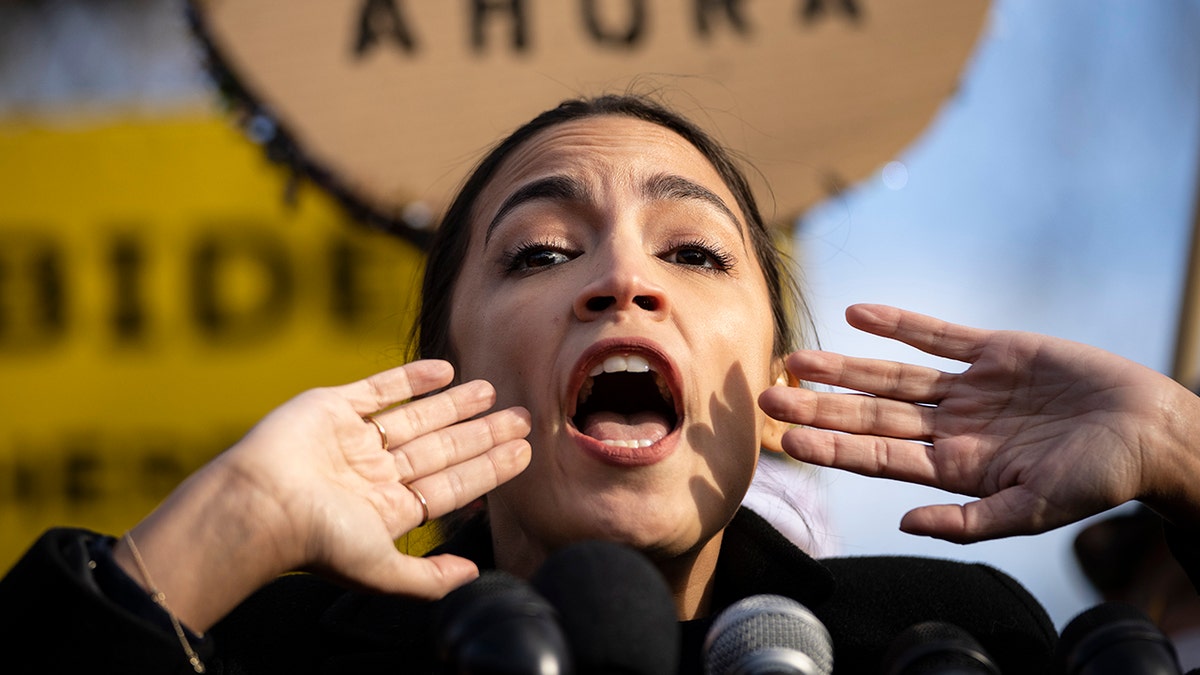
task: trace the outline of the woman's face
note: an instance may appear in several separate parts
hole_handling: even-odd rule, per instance
[[[624,541],[658,557],[675,557],[711,547],[742,499],[752,476],[763,418],[755,399],[772,381],[773,324],[768,289],[735,199],[710,163],[682,137],[658,125],[622,116],[600,116],[564,123],[539,133],[512,153],[479,197],[471,226],[470,245],[453,295],[450,334],[461,379],[485,378],[496,386],[499,406],[522,405],[531,411],[533,460],[526,471],[489,495],[489,511],[501,566],[533,566],[555,547],[587,537]]]

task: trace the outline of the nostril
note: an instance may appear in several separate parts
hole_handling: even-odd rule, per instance
[[[640,308],[644,310],[651,311],[655,310],[657,307],[657,303],[656,299],[650,296],[636,296],[634,299],[634,303]]]
[[[600,296],[589,298],[586,303],[586,306],[589,311],[598,312],[602,311],[613,305],[615,302],[615,298],[611,296]]]

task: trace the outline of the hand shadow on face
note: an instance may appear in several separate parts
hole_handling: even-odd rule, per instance
[[[736,511],[747,491],[757,462],[760,419],[758,415],[757,399],[760,392],[753,391],[742,364],[736,362],[727,373],[721,392],[712,394],[709,403],[710,420],[715,424],[739,425],[740,429],[717,429],[707,425],[692,425],[687,432],[689,447],[708,450],[701,455],[709,468],[712,477],[694,476],[690,482],[690,489],[703,523],[719,522],[722,529]]]

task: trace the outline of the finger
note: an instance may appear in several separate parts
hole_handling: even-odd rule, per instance
[[[525,439],[517,439],[500,444],[477,456],[438,472],[410,482],[425,498],[430,518],[434,519],[464,506],[520,473],[528,465],[531,455],[530,445]],[[425,511],[417,497],[397,481],[391,492],[391,496],[409,515],[405,532],[423,521]]]
[[[406,482],[431,474],[479,455],[489,449],[509,441],[524,438],[531,431],[531,420],[529,412],[523,408],[515,407],[492,413],[481,418],[458,424],[419,437],[398,448],[393,452],[401,482]]]
[[[900,529],[906,533],[932,537],[962,544],[1012,536],[1038,534],[1063,524],[1048,520],[1046,503],[1024,487],[1014,486],[982,499],[971,501],[961,505],[949,504],[924,506],[909,511],[901,520]]]
[[[495,401],[495,390],[491,384],[482,380],[476,380],[450,388],[431,397],[414,400],[386,411],[371,416],[386,427],[390,450],[394,449],[416,438],[470,418],[491,408]]]
[[[346,399],[359,415],[367,415],[422,394],[431,392],[450,383],[454,374],[453,368],[448,362],[440,360],[420,360],[374,374],[362,380],[332,388]]]
[[[768,389],[759,398],[760,407],[771,417],[796,424],[813,426],[828,430],[927,441],[932,441],[935,408],[873,396],[819,392],[806,389],[779,386]]]
[[[932,456],[933,446],[917,442],[879,436],[857,435],[799,427],[785,432],[782,441],[783,450],[798,460],[818,465],[845,470],[866,476],[887,478],[942,488]]]
[[[846,319],[850,325],[866,332],[903,342],[930,354],[970,363],[977,358],[991,331],[951,323],[937,318],[884,305],[858,304],[846,309]]]
[[[882,360],[848,357],[830,352],[814,350],[800,350],[788,356],[786,363],[788,371],[801,380],[840,387],[905,401],[933,403],[944,398],[955,376],[933,368]]]
[[[399,594],[430,600],[439,599],[449,592],[478,577],[478,568],[474,563],[464,558],[447,554],[419,558],[397,553],[393,556],[388,556],[386,564],[380,569],[363,574],[360,582],[381,592]]]

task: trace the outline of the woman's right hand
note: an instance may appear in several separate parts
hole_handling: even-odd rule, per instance
[[[468,382],[424,398],[408,400],[450,384],[454,374],[450,363],[429,360],[410,363],[350,384],[307,391],[270,413],[235,445],[184,482],[160,507],[131,532],[157,587],[166,593],[171,608],[194,630],[204,631],[251,593],[281,573],[296,569],[311,570],[351,586],[434,599],[477,576],[474,563],[452,556],[417,558],[398,553],[393,541],[422,522],[425,511],[411,486],[425,497],[431,519],[461,507],[518,474],[530,460],[528,411],[511,407],[472,420],[495,404],[495,390],[485,381]],[[133,578],[145,581],[123,542],[114,550],[117,560]],[[380,430],[365,417],[375,418],[387,433],[386,451]]]

